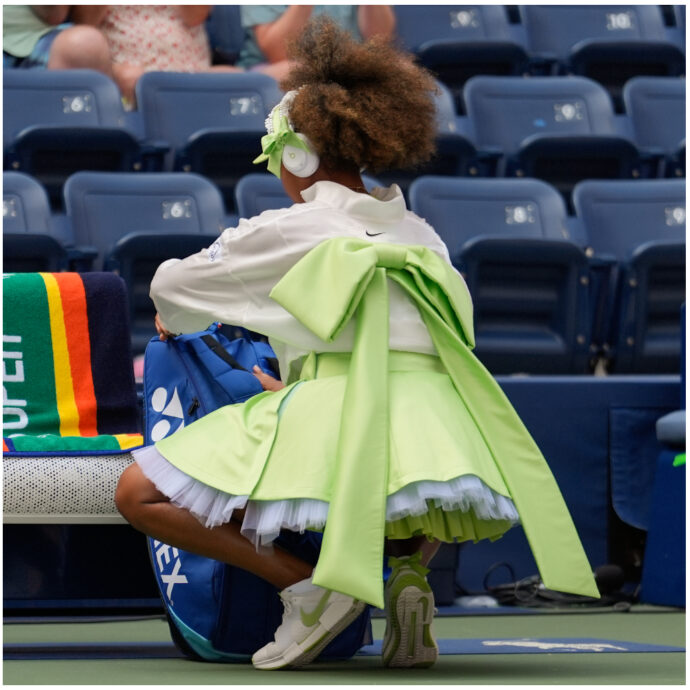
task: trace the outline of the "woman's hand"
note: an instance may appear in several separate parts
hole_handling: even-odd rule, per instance
[[[169,338],[175,337],[175,334],[170,332],[163,326],[158,313],[156,313],[154,321],[155,327],[161,341],[165,341]]]
[[[273,392],[278,391],[285,387],[285,384],[281,381],[265,373],[256,364],[253,368],[253,373],[260,382],[264,390],[273,391]]]

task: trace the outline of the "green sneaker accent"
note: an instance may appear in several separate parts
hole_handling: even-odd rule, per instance
[[[303,608],[300,608],[300,615],[303,625],[308,628],[312,627],[318,623],[319,619],[326,607],[331,592],[327,589],[324,593],[316,606],[311,613],[306,612]]]
[[[408,567],[414,570],[424,578],[431,571],[421,564],[422,552],[419,551],[410,556],[406,556],[398,558],[391,556],[388,559],[388,566],[394,571],[402,567]],[[391,573],[392,578],[393,573]]]
[[[284,605],[283,619],[274,636],[274,640],[252,654],[252,663],[255,668],[262,670],[277,670],[283,668],[297,668],[310,663],[317,658],[326,646],[366,609],[366,604],[342,593],[315,588],[299,592],[287,588],[279,593]]]

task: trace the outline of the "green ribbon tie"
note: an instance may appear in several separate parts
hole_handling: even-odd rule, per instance
[[[279,108],[275,107],[272,116],[273,127],[274,131],[263,136],[261,140],[262,152],[253,162],[255,165],[268,160],[268,170],[280,179],[281,176],[281,163],[283,151],[286,145],[294,146],[302,149],[308,152],[309,148],[297,135],[290,126],[286,115],[281,116]]]
[[[472,304],[467,288],[451,266],[426,247],[367,242],[354,238],[333,238],[318,245],[289,270],[271,292],[271,297],[325,342],[333,342],[354,315],[356,326],[342,409],[336,468],[320,557],[313,576],[314,583],[331,590],[343,592],[381,608],[384,604],[382,573],[389,456],[388,389],[389,311],[387,278],[398,283],[418,307],[443,364],[483,436],[515,504],[545,585],[552,589],[598,598],[599,594],[589,564],[555,480],[539,450],[496,381],[470,351],[474,344]]]
[[[403,566],[407,566],[411,568],[424,578],[431,571],[421,564],[422,554],[421,550],[416,552],[416,553],[406,557],[402,557],[398,558],[393,556],[388,556],[388,565],[391,569],[393,571]]]

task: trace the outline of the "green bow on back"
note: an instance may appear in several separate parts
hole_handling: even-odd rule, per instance
[[[388,278],[399,284],[417,306],[443,364],[481,432],[510,491],[546,586],[557,590],[599,597],[592,573],[564,501],[542,455],[497,383],[471,352],[474,342],[471,298],[464,283],[448,263],[426,247],[373,243],[353,238],[331,238],[307,253],[275,286],[270,296],[325,342],[332,342],[354,315],[357,323],[343,403],[336,470],[321,553],[313,578],[314,584],[346,593],[379,607],[384,605],[382,575],[389,455],[388,390],[389,317]]]
[[[268,170],[279,178],[281,177],[281,163],[283,151],[286,145],[294,146],[309,152],[309,148],[297,135],[291,127],[287,117],[280,114],[280,108],[276,106],[272,112],[272,116],[273,132],[265,135],[261,138],[262,153],[252,162],[255,164],[268,160]]]

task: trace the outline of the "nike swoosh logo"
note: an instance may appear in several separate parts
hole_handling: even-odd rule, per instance
[[[327,604],[330,595],[330,591],[325,591],[314,610],[310,613],[301,608],[300,609],[300,615],[302,623],[307,627],[311,627],[316,625]]]
[[[383,234],[384,234],[384,232],[372,233],[368,232],[370,231],[365,231],[366,235],[373,237],[373,236],[377,236]]]

